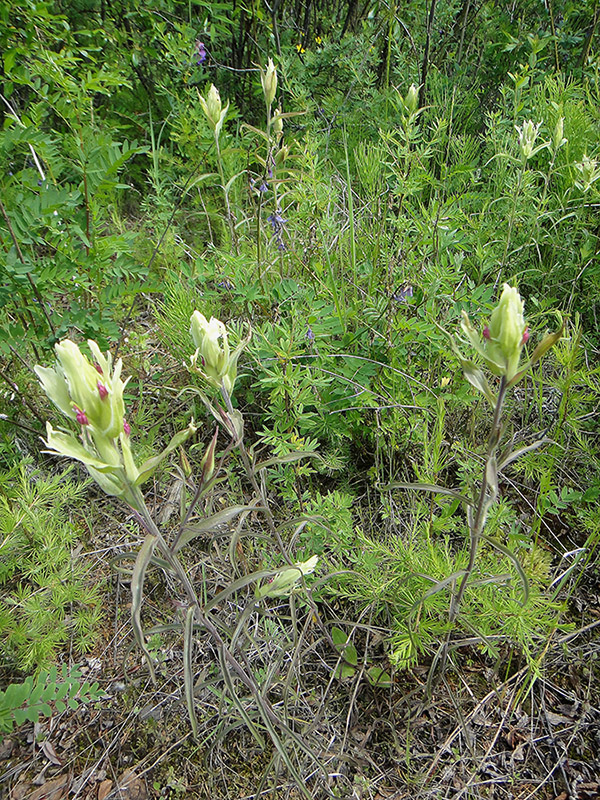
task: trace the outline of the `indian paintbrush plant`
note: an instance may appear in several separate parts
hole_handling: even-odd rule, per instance
[[[433,586],[427,596],[450,587],[451,593],[448,615],[448,632],[433,662],[430,674],[430,683],[437,671],[444,673],[452,634],[456,626],[467,587],[474,580],[479,548],[482,541],[496,549],[512,561],[522,581],[526,602],[528,591],[527,578],[515,555],[497,540],[485,534],[488,512],[499,497],[499,481],[503,470],[526,452],[531,452],[545,443],[548,439],[542,438],[528,446],[513,450],[511,441],[502,448],[502,437],[504,432],[503,409],[508,394],[543,356],[562,336],[562,324],[556,332],[546,335],[528,358],[523,359],[523,352],[530,338],[530,333],[524,318],[523,302],[516,288],[504,284],[500,299],[487,324],[479,331],[472,324],[467,314],[463,312],[461,328],[465,338],[464,342],[473,348],[477,356],[497,380],[491,383],[476,362],[464,356],[454,338],[450,337],[453,350],[460,362],[465,378],[488,400],[492,413],[492,420],[483,458],[483,467],[479,484],[470,497],[457,491],[429,484],[411,483],[394,483],[384,488],[403,488],[450,495],[465,507],[469,538],[468,561],[464,568],[456,571],[441,581],[432,580]]]
[[[259,715],[277,747],[281,731],[298,742],[298,738],[267,699],[244,657],[236,655],[236,644],[247,620],[270,598],[287,598],[302,588],[306,589],[305,577],[315,571],[319,558],[315,555],[304,561],[294,561],[288,554],[259,480],[261,471],[279,458],[256,465],[243,445],[243,417],[233,406],[232,397],[235,387],[238,359],[251,339],[251,329],[234,350],[230,350],[227,327],[218,319],[207,320],[198,310],[192,315],[190,332],[196,349],[191,358],[191,373],[198,375],[211,391],[219,391],[225,407],[215,404],[199,389],[194,389],[231,441],[221,457],[217,458],[218,427],[201,460],[198,481],[194,482],[190,462],[182,451],[179,475],[183,497],[192,496],[187,506],[182,502],[180,523],[174,534],[163,534],[146,504],[141,487],[165,457],[181,446],[197,429],[193,422],[175,437],[162,452],[137,465],[131,440],[132,432],[125,416],[124,390],[128,379],[122,380],[122,359],[113,364],[110,354],[104,356],[94,341],[87,342],[93,358],[92,362],[73,341],[65,340],[55,346],[57,361],[54,367],[35,367],[45,393],[78,432],[55,430],[48,422],[46,443],[49,451],[80,461],[105,493],[126,502],[146,535],[138,552],[115,558],[119,564],[131,557],[135,561],[131,575],[133,633],[155,681],[153,658],[145,636],[157,632],[161,625],[145,632],[142,620],[145,578],[149,567],[157,567],[180,584],[183,594],[184,620],[169,628],[181,628],[183,635],[185,698],[194,735],[198,734],[194,703],[194,676],[192,654],[198,630],[208,635],[219,654],[224,685],[233,691],[232,677],[242,684],[255,700]],[[207,602],[201,602],[196,583],[182,558],[183,547],[239,517],[242,523],[249,514],[263,511],[286,567],[260,570],[239,577]],[[227,455],[234,448],[238,448],[255,496],[248,504],[232,506],[193,522],[194,511],[208,498]],[[254,585],[255,590],[233,634],[216,617],[218,607],[232,595]],[[253,736],[262,741],[257,725],[240,711]],[[235,537],[229,550],[232,563],[236,558]],[[285,462],[308,454],[288,454]],[[295,768],[288,758],[285,762],[293,775]],[[319,614],[307,593],[316,620]],[[241,708],[234,695],[232,707]]]

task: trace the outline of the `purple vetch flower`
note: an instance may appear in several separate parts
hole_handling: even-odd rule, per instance
[[[266,193],[268,190],[268,184],[263,180],[260,185],[258,189],[258,191],[262,193]]]
[[[270,215],[267,220],[271,225],[273,229],[273,233],[276,234],[280,233],[283,230],[287,220],[282,217],[278,210],[276,212]]]
[[[392,298],[395,302],[406,303],[408,299],[412,298],[414,293],[412,285],[405,285],[401,290],[393,295]]]
[[[196,41],[195,50],[196,64],[200,66],[206,61],[207,56],[207,52],[203,42],[199,40]]]
[[[286,248],[282,235],[284,231],[287,220],[282,217],[280,212],[278,209],[266,219],[271,224],[272,228],[273,238],[277,244],[279,250],[285,250]]]
[[[307,328],[306,335],[306,339],[310,342],[314,342],[315,338],[315,335],[310,325]]]

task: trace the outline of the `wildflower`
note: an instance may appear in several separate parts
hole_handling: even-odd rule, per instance
[[[480,340],[479,335],[471,324],[466,312],[463,312],[462,328],[477,351],[482,357],[490,370],[498,376],[505,376],[507,381],[511,380],[517,372],[522,349],[529,337],[529,331],[525,324],[523,314],[523,302],[517,289],[504,284],[503,291],[497,306],[492,313],[489,324],[483,327],[483,345]]]
[[[261,81],[264,95],[267,106],[270,107],[272,104],[276,94],[278,81],[277,72],[272,59],[269,58],[266,70],[261,69]]]
[[[89,340],[88,344],[97,362],[93,366],[82,353],[77,345],[69,340],[64,340],[55,346],[57,361],[55,368],[34,367],[47,395],[65,416],[90,426],[90,430],[97,434],[115,438],[122,432],[124,410],[123,391],[126,384],[121,379],[122,362],[119,358],[113,369],[110,353],[106,359],[100,351],[96,342]],[[82,422],[77,416],[86,417],[86,422]],[[102,381],[97,380],[100,373]]]
[[[306,338],[309,342],[313,343],[315,339],[315,335],[310,325],[307,328],[306,334]]]
[[[204,63],[207,57],[207,52],[205,46],[203,42],[197,39],[195,46],[196,64],[200,66]]]
[[[205,115],[217,138],[219,135],[229,107],[229,101],[223,110],[222,103],[218,89],[212,83],[205,100],[198,91],[199,100]]]
[[[273,234],[273,238],[280,250],[285,250],[286,248],[282,235],[284,231],[287,220],[283,218],[278,210],[269,216],[267,220],[271,225]]]
[[[555,153],[562,146],[567,143],[567,139],[563,136],[564,128],[564,117],[559,117],[556,123],[553,134],[552,139],[552,147]]]
[[[586,155],[584,155],[581,162],[575,165],[582,179],[575,184],[586,193],[593,183],[600,178],[600,172],[596,160]]]
[[[137,487],[151,475],[164,456],[184,441],[195,429],[193,423],[183,432],[176,435],[168,446],[160,455],[152,457],[138,468],[134,461],[129,439],[131,429],[124,417],[123,391],[128,380],[121,381],[122,363],[120,359],[113,365],[110,353],[104,356],[95,341],[89,340],[88,344],[96,363],[91,363],[74,342],[65,340],[55,346],[57,362],[53,369],[37,365],[34,369],[47,396],[66,417],[80,426],[78,439],[68,431],[54,430],[49,421],[46,426],[48,451],[72,458],[84,464],[92,477],[107,494],[124,498],[134,509],[139,507]],[[100,373],[102,380],[97,380]]]
[[[274,577],[272,581],[256,589],[255,595],[257,599],[265,597],[285,597],[291,594],[302,577],[315,571],[319,559],[317,555],[314,555],[305,562],[298,562],[292,567],[287,568],[281,571]]]
[[[409,89],[403,101],[404,106],[409,115],[414,115],[418,108],[418,89],[416,85],[412,84]]]
[[[397,302],[405,303],[411,298],[412,298],[414,293],[412,285],[405,285],[399,292],[395,293],[391,298]]]
[[[297,51],[299,54],[303,54],[306,52],[304,47],[303,47],[301,43],[297,43],[296,46]]]
[[[191,318],[190,331],[196,350],[191,360],[192,367],[197,369],[208,382],[217,389],[223,387],[230,394],[233,389],[237,373],[237,362],[241,353],[248,343],[251,337],[251,330],[232,353],[230,351],[226,326],[219,320],[213,317],[208,322],[201,312],[195,310]],[[198,359],[202,365],[202,369],[197,368]]]
[[[535,143],[541,123],[536,124],[530,119],[522,124],[522,126],[514,126],[518,134],[519,145],[522,155],[525,160],[529,159],[546,144],[534,148]]]
[[[77,422],[82,427],[82,442],[78,441],[71,433],[56,431],[47,423],[47,445],[51,451],[76,459],[84,463],[91,475],[108,495],[125,496],[128,483],[135,483],[139,475],[130,453],[128,444],[123,444],[127,424],[124,419],[123,391],[127,382],[120,379],[122,364],[120,358],[113,367],[110,353],[105,358],[95,341],[89,340],[88,344],[96,360],[92,365],[75,343],[69,340],[64,340],[55,346],[57,362],[54,368],[35,366],[35,371],[47,396],[65,416]],[[99,372],[102,376],[102,381],[97,380]]]
[[[283,131],[283,124],[282,111],[281,106],[277,109],[277,114],[273,120],[273,130],[276,136],[280,139],[282,135]]]
[[[317,35],[316,37],[315,35],[315,41],[317,45],[318,45],[322,44],[322,40],[323,41],[321,36]]]

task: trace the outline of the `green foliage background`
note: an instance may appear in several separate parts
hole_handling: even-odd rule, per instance
[[[599,527],[590,511],[600,485],[594,415],[600,391],[597,360],[600,281],[597,214],[600,110],[595,2],[451,2],[279,2],[272,14],[264,3],[162,2],[143,9],[131,2],[54,3],[19,0],[0,10],[0,152],[4,166],[0,178],[0,374],[5,390],[1,423],[46,469],[35,438],[49,414],[30,371],[34,363],[48,363],[56,340],[92,338],[123,353],[132,377],[126,398],[135,432],[148,451],[182,426],[189,411],[178,393],[188,379],[180,364],[189,358],[188,319],[195,307],[229,322],[235,340],[249,319],[255,331],[236,400],[249,422],[246,433],[257,452],[319,451],[318,463],[278,465],[267,482],[285,514],[313,517],[295,541],[302,557],[319,552],[330,571],[354,571],[324,589],[358,609],[368,606],[390,627],[389,656],[400,666],[414,662],[444,633],[448,591],[428,595],[429,579],[442,580],[465,560],[464,520],[455,506],[380,488],[398,479],[473,488],[488,416],[460,375],[443,328],[455,332],[463,309],[481,327],[504,280],[519,284],[535,341],[556,324],[555,311],[568,318],[565,340],[514,396],[508,434],[525,445],[544,433],[552,442],[544,451],[526,455],[504,487],[494,535],[522,560],[531,582],[531,604],[521,605],[517,573],[491,551],[481,558],[481,587],[466,602],[464,616],[483,638],[485,654],[498,656],[497,637],[524,648],[533,663],[535,650],[561,623],[565,597],[579,579],[566,553],[582,552],[581,563],[594,564]],[[78,648],[92,645],[98,595],[68,563],[73,531],[60,509],[77,503],[79,489],[51,478],[33,491],[17,465],[22,453],[12,450],[7,463],[5,507],[8,528],[0,625],[11,641],[10,664],[29,672],[47,664],[74,625]],[[285,152],[271,148],[258,69],[271,56],[277,63]],[[198,99],[213,82],[230,105],[218,151]],[[58,572],[32,590],[42,526]],[[27,497],[42,498],[29,539],[8,524]],[[534,152],[525,156],[518,139],[529,119],[538,126]],[[227,475],[232,492],[244,492],[232,469]],[[76,616],[65,621],[65,603],[79,603]],[[418,88],[418,109],[407,101],[412,83]],[[270,554],[257,546],[254,559],[268,561]],[[508,574],[500,591],[490,577]],[[199,64],[198,41],[208,53]],[[191,452],[196,467],[203,448]]]

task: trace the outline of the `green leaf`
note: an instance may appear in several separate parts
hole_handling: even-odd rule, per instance
[[[371,666],[366,673],[367,677],[372,686],[375,686],[389,688],[392,684],[392,679],[389,673],[385,671],[380,667],[376,666]]]
[[[139,475],[135,482],[136,487],[140,485],[148,479],[152,475],[163,459],[185,442],[188,438],[196,432],[197,428],[192,422],[187,429],[176,434],[171,440],[169,444],[161,453],[146,460],[139,468]]]
[[[430,492],[447,496],[471,506],[474,504],[470,499],[456,491],[448,488],[432,484],[421,483],[392,482],[392,483],[378,487],[382,492],[399,488]]]
[[[153,683],[157,683],[151,656],[146,644],[141,618],[141,611],[145,573],[150,563],[156,543],[156,537],[148,533],[141,547],[136,560],[131,581],[131,590],[132,598],[131,617],[134,636],[138,645],[145,655],[148,666]]]
[[[271,466],[295,462],[304,458],[321,458],[319,453],[312,451],[295,451],[285,455],[274,457],[263,462],[258,463],[252,470],[256,473]]]
[[[198,726],[194,704],[194,688],[192,659],[193,655],[194,612],[194,606],[187,609],[184,631],[184,648],[183,652],[184,682],[186,702],[193,735],[196,740],[198,737]]]
[[[183,533],[177,542],[173,552],[177,552],[184,546],[198,536],[213,530],[219,526],[231,522],[235,517],[244,512],[248,513],[254,510],[262,510],[262,507],[253,505],[236,505],[223,510],[193,525],[186,526]]]

